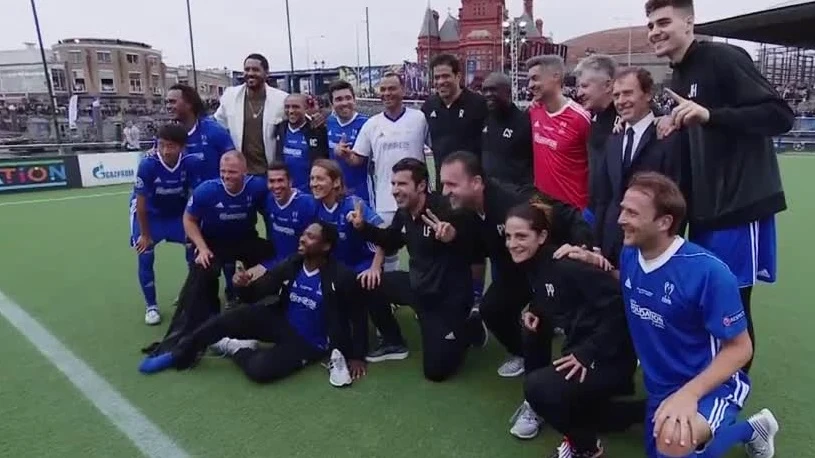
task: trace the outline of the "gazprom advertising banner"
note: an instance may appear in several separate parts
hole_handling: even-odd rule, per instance
[[[82,154],[78,156],[78,161],[81,177],[82,187],[90,187],[121,184],[126,184],[135,182],[136,175],[139,162],[142,156],[141,152],[114,152],[116,153]]]

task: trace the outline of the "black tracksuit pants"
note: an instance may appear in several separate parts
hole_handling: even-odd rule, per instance
[[[612,361],[595,362],[594,366],[588,370],[584,382],[580,382],[579,374],[568,380],[564,379],[568,372],[557,372],[552,364],[553,325],[541,319],[537,332],[531,332],[525,329],[523,334],[526,374],[524,389],[526,399],[535,412],[557,431],[567,437],[575,450],[579,452],[594,450],[598,433],[623,431],[632,425],[644,421],[645,400],[613,400],[613,397],[634,394],[633,376],[636,369],[636,361],[633,357]]]
[[[472,304],[472,290],[460,291],[451,291],[447,295],[424,294],[411,288],[408,271],[383,272],[381,284],[372,293],[376,299],[371,301],[369,311],[372,321],[386,344],[403,344],[404,340],[399,325],[390,308],[390,304],[406,305],[412,307],[418,315],[423,349],[423,370],[425,378],[431,381],[440,382],[452,377],[459,369],[473,340],[472,326],[477,325],[468,319]]]
[[[189,336],[182,339],[173,351],[177,367],[183,369],[193,364],[198,354],[212,344],[225,337],[240,339],[253,339],[276,344],[274,346],[255,350],[244,348],[230,357],[242,370],[250,380],[259,383],[269,383],[279,380],[324,357],[326,352],[311,345],[290,326],[283,311],[277,304],[272,306],[262,305],[245,305],[211,318]]]
[[[219,313],[220,305],[218,288],[219,284],[219,276],[224,264],[240,261],[249,267],[256,265],[274,255],[274,251],[271,241],[257,237],[234,240],[207,240],[207,244],[214,255],[209,267],[205,268],[196,263],[192,263],[179,297],[179,306],[186,309],[190,312],[203,317],[203,319],[196,316],[194,322],[200,324],[208,317]]]
[[[509,353],[516,356],[523,356],[521,313],[531,299],[531,291],[525,277],[515,281],[507,281],[499,276],[488,288],[482,299],[480,307],[480,314],[487,327],[498,341],[504,346]]]

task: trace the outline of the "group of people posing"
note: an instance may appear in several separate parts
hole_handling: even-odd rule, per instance
[[[424,378],[439,383],[458,373],[471,349],[483,347],[491,334],[511,355],[497,370],[501,377],[525,376],[524,400],[513,417],[510,433],[521,439],[534,438],[545,423],[565,436],[553,457],[597,458],[605,453],[599,435],[645,423],[647,457],[723,456],[734,446],[743,443],[750,458],[772,458],[778,422],[767,408],[741,422],[738,417],[750,390],[749,369],[754,347],[749,302],[755,279],[775,280],[774,215],[786,207],[770,136],[790,128],[793,114],[738,47],[694,41],[691,0],[649,0],[646,5],[651,43],[674,64],[671,115],[656,118],[650,108],[655,83],[644,69],[616,69],[610,57],[590,56],[576,68],[580,104],[561,95],[566,69],[560,57],[542,56],[527,62],[532,107],[523,111],[511,101],[511,82],[502,73],[488,76],[481,95],[461,87],[461,67],[455,56],[439,55],[432,62],[436,92],[419,111],[402,106],[404,90],[399,74],[385,74],[379,88],[385,110],[369,119],[356,112],[353,86],[339,80],[330,86],[332,113],[325,118],[300,94],[289,95],[264,84],[269,62],[257,53],[244,60],[245,84],[226,90],[214,119],[206,117],[195,90],[178,84],[167,93],[167,106],[178,122],[160,128],[155,151],[140,163],[132,204],[132,246],[137,250],[148,325],[160,323],[153,272],[154,245],[163,240],[184,244],[190,268],[166,336],[148,348],[140,372],[192,368],[208,349],[231,358],[251,380],[267,384],[327,359],[330,384],[343,387],[366,375],[367,364],[407,358],[411,349],[392,310],[399,306],[411,306],[419,323]],[[641,367],[647,399],[634,399],[636,368]],[[225,274],[227,307],[221,307],[219,277]],[[400,271],[396,252],[406,247],[408,267]],[[265,222],[265,238],[257,233],[258,215]],[[434,157],[435,173],[429,171],[424,157]],[[553,349],[558,331],[564,335],[560,348]],[[484,289],[487,258],[491,279]]]

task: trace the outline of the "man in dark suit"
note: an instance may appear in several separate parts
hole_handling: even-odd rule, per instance
[[[624,123],[622,132],[611,135],[608,139],[598,168],[597,187],[592,191],[596,194],[591,198],[596,203],[595,238],[605,257],[613,264],[617,264],[622,244],[622,232],[617,222],[620,212],[619,206],[630,179],[635,173],[643,171],[655,171],[670,177],[678,182],[680,159],[671,152],[671,143],[678,141],[678,137],[672,135],[661,140],[657,139],[654,117],[650,104],[653,93],[653,80],[649,72],[644,68],[623,68],[616,74],[613,85],[613,96],[616,109]]]

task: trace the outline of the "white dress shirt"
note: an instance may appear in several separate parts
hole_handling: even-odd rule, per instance
[[[655,118],[652,112],[649,112],[645,117],[632,126],[626,125],[625,133],[630,126],[634,132],[633,140],[632,155],[631,160],[633,160],[635,156],[641,139],[648,127],[654,122]],[[626,135],[624,135],[621,156],[624,159],[625,152],[628,140]]]

